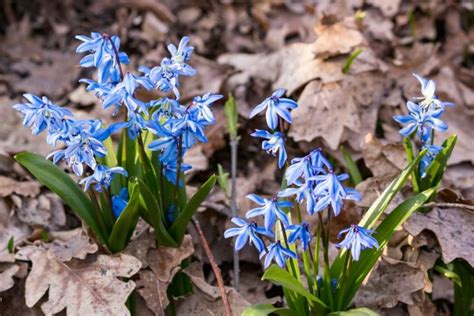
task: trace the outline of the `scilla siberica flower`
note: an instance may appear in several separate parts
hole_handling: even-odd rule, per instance
[[[317,149],[313,150],[307,155],[303,157],[292,158],[290,166],[287,169],[285,176],[288,185],[297,184],[300,178],[308,179],[313,176],[317,175],[321,173],[325,173],[325,169],[331,170],[332,168],[331,164],[327,159],[322,153],[321,149]]]
[[[417,74],[412,75],[420,82],[421,86],[421,92],[423,96],[415,99],[420,100],[420,105],[425,108],[432,107],[432,109],[438,110],[440,109],[444,110],[445,107],[448,106],[452,107],[454,104],[450,102],[445,102],[441,101],[437,98],[435,94],[436,86],[434,80],[428,80]]]
[[[270,129],[274,130],[277,126],[279,117],[289,123],[292,123],[292,118],[290,112],[290,110],[296,109],[298,105],[295,101],[287,98],[282,98],[282,97],[286,91],[283,89],[279,89],[274,91],[272,95],[266,99],[252,110],[249,116],[251,118],[260,113],[266,109],[266,121]]]
[[[247,212],[246,217],[250,218],[258,216],[264,216],[264,226],[266,230],[271,230],[271,229],[277,218],[283,223],[285,227],[289,225],[288,215],[281,208],[291,207],[292,203],[288,201],[278,201],[277,197],[270,199],[262,198],[255,194],[250,194],[246,196],[246,197],[260,206],[250,210]]]
[[[283,269],[286,265],[286,260],[289,258],[297,259],[297,255],[292,251],[282,246],[279,240],[278,240],[268,246],[268,252],[261,252],[260,259],[266,256],[264,263],[264,267],[267,269],[273,260]]]
[[[237,236],[234,247],[236,251],[241,250],[245,246],[248,241],[256,247],[259,252],[263,252],[265,249],[264,243],[259,235],[264,235],[268,237],[273,237],[273,233],[270,231],[262,227],[258,227],[255,222],[247,222],[239,217],[235,217],[230,221],[239,227],[233,227],[226,230],[224,234],[224,238],[229,238]]]
[[[376,239],[371,236],[376,231],[368,229],[352,224],[349,228],[344,229],[339,232],[338,237],[339,239],[342,234],[346,234],[344,240],[335,246],[341,248],[345,248],[351,251],[351,253],[353,260],[358,261],[360,257],[361,250],[368,248],[378,248],[379,245]]]
[[[127,188],[122,188],[118,195],[116,195],[112,196],[112,208],[115,218],[118,218],[123,211],[127,205],[129,197],[128,191]]]
[[[346,180],[350,177],[346,174],[336,175],[331,171],[326,174],[314,176],[311,179],[318,182],[314,191],[315,196],[317,197],[317,201],[314,210],[308,210],[310,214],[321,211],[329,206],[331,207],[335,216],[338,216],[343,206],[343,200],[349,200],[360,201],[361,197],[359,193],[355,190],[350,188],[345,188],[340,181]]]
[[[267,131],[263,130],[257,130],[250,136],[262,138],[267,139],[262,142],[262,147],[266,152],[271,154],[275,157],[278,151],[278,165],[280,169],[284,166],[287,158],[287,153],[286,153],[284,136],[281,132],[277,132],[271,133]]]
[[[427,142],[430,137],[432,129],[439,131],[446,131],[448,127],[444,122],[438,118],[443,114],[444,110],[443,109],[433,110],[424,108],[417,104],[410,101],[407,101],[407,106],[409,110],[409,115],[400,115],[394,116],[394,120],[406,126],[400,130],[400,134],[408,138],[412,133],[416,131],[418,135],[423,142]]]
[[[103,188],[108,188],[113,178],[114,174],[120,174],[124,176],[128,176],[126,170],[121,167],[114,167],[110,168],[102,165],[98,165],[95,169],[93,174],[83,179],[79,183],[84,185],[84,191],[87,191],[92,183],[95,183],[95,190],[101,193]]]
[[[303,248],[303,251],[307,249],[312,238],[311,234],[309,230],[309,225],[307,222],[303,222],[300,224],[295,224],[289,225],[286,229],[286,230],[289,234],[288,241],[290,244],[296,243],[297,240],[300,240],[302,244]]]
[[[21,113],[23,117],[23,125],[27,127],[31,127],[33,135],[38,135],[46,129],[50,129],[53,131],[61,130],[63,126],[63,121],[66,116],[72,116],[72,113],[67,109],[55,105],[46,97],[40,98],[31,94],[24,94],[23,97],[31,103],[22,103],[14,105],[13,108]]]

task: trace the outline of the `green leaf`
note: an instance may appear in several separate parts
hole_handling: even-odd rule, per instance
[[[436,265],[435,268],[435,270],[439,272],[445,276],[446,277],[452,280],[456,285],[461,287],[462,285],[461,279],[460,279],[459,275],[452,271],[440,266],[441,265]]]
[[[227,119],[227,128],[231,139],[237,139],[238,117],[238,115],[236,103],[234,98],[231,93],[229,96],[224,106],[224,113]]]
[[[155,235],[157,243],[164,246],[178,248],[179,244],[173,239],[166,229],[165,224],[165,217],[156,199],[146,184],[142,181],[138,180],[140,188],[140,198],[139,202],[140,206],[140,213],[145,220],[149,224],[153,227],[155,231]]]
[[[186,229],[189,222],[197,209],[206,198],[214,186],[216,182],[216,176],[212,175],[198,190],[188,202],[182,211],[179,215],[175,220],[169,230],[171,236],[180,244],[183,240]]]
[[[8,240],[7,245],[7,250],[9,254],[10,252],[10,254],[14,252],[14,236],[10,236],[12,237]]]
[[[414,150],[412,142],[410,138],[411,137],[404,137],[403,142],[404,147],[408,162],[409,163],[411,163],[414,159]],[[419,175],[419,168],[417,165],[412,172],[411,177],[412,184],[414,193],[418,193],[420,192],[419,185],[419,180],[420,182]]]
[[[109,250],[113,253],[117,253],[125,248],[132,235],[138,221],[139,215],[138,209],[139,205],[139,201],[140,193],[137,178],[133,178],[129,180],[129,187],[130,197],[126,207],[125,208],[117,219],[114,225],[111,233],[108,240],[108,246]]]
[[[36,179],[58,195],[75,213],[79,217],[86,223],[97,237],[101,243],[106,244],[107,240],[104,228],[100,226],[99,211],[94,208],[89,198],[73,180],[69,176],[53,163],[45,159],[39,155],[27,152],[23,152],[15,155],[15,160],[31,172]]]
[[[294,316],[295,312],[289,309],[283,308],[277,308],[270,304],[256,304],[258,305],[253,305],[245,309],[241,315],[242,316],[265,316],[271,314],[275,314],[283,316]]]
[[[358,49],[357,49],[349,56],[344,65],[342,69],[342,71],[344,74],[348,74],[350,70],[352,64],[355,59],[362,53],[364,49],[360,48]]]
[[[457,140],[457,135],[452,135],[447,139],[443,142],[442,147],[443,149],[437,154],[435,158],[427,168],[426,171],[426,176],[421,179],[421,183],[420,185],[422,190],[433,187],[438,187],[440,184],[447,166],[447,163],[451,155]]]
[[[327,315],[329,316],[377,316],[381,315],[367,308],[355,308],[357,309],[352,309],[345,311],[332,312]]]
[[[419,154],[417,158],[408,165],[400,174],[397,178],[393,180],[371,206],[358,225],[367,228],[372,228],[388,206],[394,197],[402,188],[405,184],[408,178],[418,164],[422,157],[426,153],[426,149]],[[342,272],[346,250],[344,248],[336,258],[331,268],[331,277],[338,277]]]
[[[347,167],[351,178],[354,184],[359,184],[363,179],[359,169],[356,164],[352,158],[351,154],[346,150],[344,146],[341,146],[341,151]]]
[[[345,310],[350,304],[354,296],[364,280],[380,257],[385,247],[397,228],[401,225],[417,210],[436,192],[436,188],[432,188],[416,195],[406,200],[397,206],[382,222],[378,227],[374,235],[379,244],[379,248],[366,249],[362,251],[359,261],[353,261],[347,273],[347,279],[339,281],[342,285],[341,291],[337,293],[338,301],[337,306],[339,310]],[[347,256],[351,254],[345,252]]]
[[[107,139],[103,141],[103,143],[107,151],[107,155],[105,157],[101,158],[97,158],[97,159],[100,163],[105,165],[108,167],[114,167],[118,166],[118,162],[116,154],[111,137],[108,137]],[[121,182],[121,178],[119,177],[114,177],[111,183],[110,187],[110,191],[112,195],[117,195],[122,187]]]
[[[304,286],[287,271],[274,264],[267,269],[261,279],[270,281],[275,284],[279,285],[286,289],[293,291],[299,295],[304,297],[311,301],[320,307],[325,308],[329,307],[317,297],[312,294],[304,288]]]
[[[221,164],[218,164],[218,170],[217,181],[219,185],[222,189],[226,195],[228,195],[229,185],[229,180],[228,182],[229,177],[229,173],[225,172]]]

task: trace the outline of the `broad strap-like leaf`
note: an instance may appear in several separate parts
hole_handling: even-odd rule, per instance
[[[381,315],[367,308],[354,308],[356,309],[352,309],[345,311],[341,311],[329,313],[328,316],[377,316]]]
[[[125,208],[117,219],[114,225],[111,233],[108,240],[108,247],[111,252],[116,253],[124,249],[131,237],[138,221],[139,215],[138,209],[139,207],[139,203],[140,193],[137,179],[134,178],[129,180],[129,187],[130,197],[126,207]]]
[[[167,230],[165,224],[165,217],[162,211],[160,206],[155,197],[151,192],[148,186],[142,181],[138,180],[140,188],[140,212],[145,221],[153,227],[155,231],[156,240],[158,244],[163,246],[177,248],[180,246],[171,236]]]
[[[274,306],[270,304],[257,304],[249,307],[245,309],[241,315],[242,316],[266,316],[272,314],[276,314],[282,316],[294,316],[295,312],[291,310],[284,308],[279,308]]]
[[[304,297],[311,301],[315,304],[322,308],[329,308],[326,304],[317,297],[305,289],[304,286],[287,271],[283,269],[276,265],[272,265],[267,269],[262,277],[262,280],[267,280],[275,284],[277,284],[288,290],[291,290],[299,295]]]
[[[425,190],[432,187],[438,187],[442,179],[447,166],[447,163],[454,149],[457,139],[457,135],[453,135],[445,140],[442,145],[442,149],[436,156],[426,170],[426,176],[421,179],[421,190]]]
[[[101,243],[106,244],[107,240],[105,228],[100,226],[99,211],[94,208],[89,198],[75,182],[62,170],[50,161],[39,155],[28,152],[23,152],[15,155],[15,160],[17,161],[29,171],[30,171],[37,180],[54,192],[72,209],[77,216],[83,220],[97,237]]]
[[[349,270],[346,274],[348,278],[340,281],[341,287],[339,292],[335,296],[338,302],[337,307],[340,310],[345,310],[350,304],[357,291],[364,280],[380,257],[385,247],[397,228],[401,225],[417,210],[434,194],[437,189],[433,188],[422,192],[406,200],[397,206],[382,222],[378,227],[374,235],[379,244],[379,248],[372,248],[363,250],[359,260],[351,263]],[[351,254],[345,252],[346,256]]]
[[[175,220],[169,230],[171,236],[180,244],[184,236],[187,226],[191,219],[197,209],[206,198],[214,186],[216,182],[216,176],[212,175],[198,190],[188,202],[182,211],[179,215]]]

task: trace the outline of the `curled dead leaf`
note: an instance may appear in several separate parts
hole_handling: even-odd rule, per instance
[[[442,259],[446,264],[457,258],[464,258],[472,267],[474,264],[474,243],[472,239],[474,235],[474,214],[463,209],[459,208],[442,208],[434,207],[431,211],[425,214],[421,213],[415,213],[405,222],[404,227],[411,235],[416,236],[426,229],[432,231],[436,236],[441,247],[442,253]]]
[[[49,288],[49,296],[47,301],[41,304],[42,311],[46,314],[54,314],[66,309],[68,315],[131,315],[125,304],[126,300],[135,287],[134,281],[123,282],[117,277],[130,277],[138,272],[141,265],[140,261],[133,257],[123,254],[116,256],[98,255],[95,261],[82,261],[74,259],[67,263],[62,262],[53,254],[38,247],[28,246],[20,249],[16,256],[17,260],[27,260],[32,261],[32,269],[27,278],[25,296],[27,306],[31,308],[40,300]]]

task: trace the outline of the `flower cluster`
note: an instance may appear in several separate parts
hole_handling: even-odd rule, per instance
[[[283,133],[282,120],[288,123],[292,122],[290,110],[297,109],[297,103],[290,99],[282,98],[286,90],[279,89],[252,111],[250,117],[266,110],[266,119],[268,126],[272,131],[258,130],[251,135],[263,139],[262,149],[274,155],[279,152],[278,164],[279,168],[285,167],[285,178],[287,186],[272,198],[263,198],[252,193],[246,197],[255,203],[257,207],[247,212],[246,218],[263,217],[263,227],[259,227],[255,221],[247,222],[241,218],[233,218],[232,222],[239,227],[229,228],[225,233],[226,238],[237,236],[235,243],[235,251],[240,250],[248,242],[256,247],[262,257],[266,256],[263,266],[268,267],[274,260],[279,266],[284,267],[288,258],[297,258],[296,250],[299,248],[291,245],[299,242],[303,251],[307,251],[313,236],[308,222],[292,223],[290,214],[292,210],[299,213],[300,204],[304,205],[308,214],[313,215],[326,209],[331,211],[335,216],[339,216],[345,200],[359,201],[361,197],[359,193],[353,189],[345,187],[341,182],[349,178],[347,174],[336,174],[329,160],[325,157],[320,149],[315,149],[305,156],[292,159],[288,164]],[[356,226],[341,231],[341,234],[349,232],[346,237],[338,246],[350,249],[354,260],[358,260],[360,251],[365,248],[378,247],[377,241],[370,235],[374,232]],[[280,132],[275,130],[280,124]],[[265,244],[265,239],[269,240],[269,245]],[[277,234],[276,227],[280,230]],[[300,217],[298,213],[296,218]]]
[[[420,163],[420,173],[423,178],[426,174],[426,168],[431,164],[437,153],[441,150],[440,146],[434,145],[434,131],[445,132],[449,127],[440,118],[444,112],[446,107],[454,106],[454,104],[449,102],[444,102],[438,99],[435,93],[436,86],[434,81],[426,79],[414,73],[414,75],[421,85],[421,89],[422,97],[414,98],[416,102],[408,101],[407,106],[409,113],[408,115],[400,115],[394,116],[394,120],[405,126],[399,132],[405,137],[412,137],[415,133],[421,141],[421,149],[427,149],[427,152]]]
[[[195,76],[196,70],[187,64],[190,60],[194,47],[189,46],[189,37],[183,37],[177,47],[171,43],[168,47],[171,57],[163,58],[159,66],[150,68],[140,67],[141,75],[123,71],[123,65],[129,64],[129,58],[126,53],[120,51],[120,37],[93,32],[90,36],[80,35],[75,37],[82,42],[77,48],[75,52],[87,54],[80,61],[80,67],[93,67],[97,69],[96,80],[83,79],[79,81],[87,84],[87,90],[94,93],[101,103],[104,109],[114,108],[113,116],[123,113],[124,121],[105,126],[100,120],[83,120],[75,119],[71,111],[54,104],[46,97],[40,98],[30,94],[23,95],[28,102],[14,105],[14,108],[22,114],[24,126],[31,128],[35,136],[47,130],[47,142],[53,146],[62,143],[61,149],[53,151],[48,157],[52,157],[54,163],[64,160],[77,176],[87,175],[80,181],[86,191],[91,187],[100,192],[108,188],[115,174],[127,176],[127,171],[121,167],[108,167],[99,163],[100,159],[107,155],[107,150],[103,142],[114,133],[126,129],[128,137],[132,140],[139,138],[140,145],[142,132],[149,131],[157,136],[149,145],[150,151],[160,151],[159,158],[163,174],[172,183],[177,182],[179,172],[187,171],[192,167],[181,162],[186,151],[197,142],[208,142],[204,132],[206,126],[215,123],[215,118],[209,107],[223,96],[209,93],[194,98],[190,104],[184,105],[179,104],[179,76]],[[152,90],[157,89],[165,93],[173,91],[175,98],[166,97],[146,102],[139,99],[136,94],[138,89]],[[125,188],[119,195],[112,197],[113,209],[117,217],[126,205],[128,194]]]

